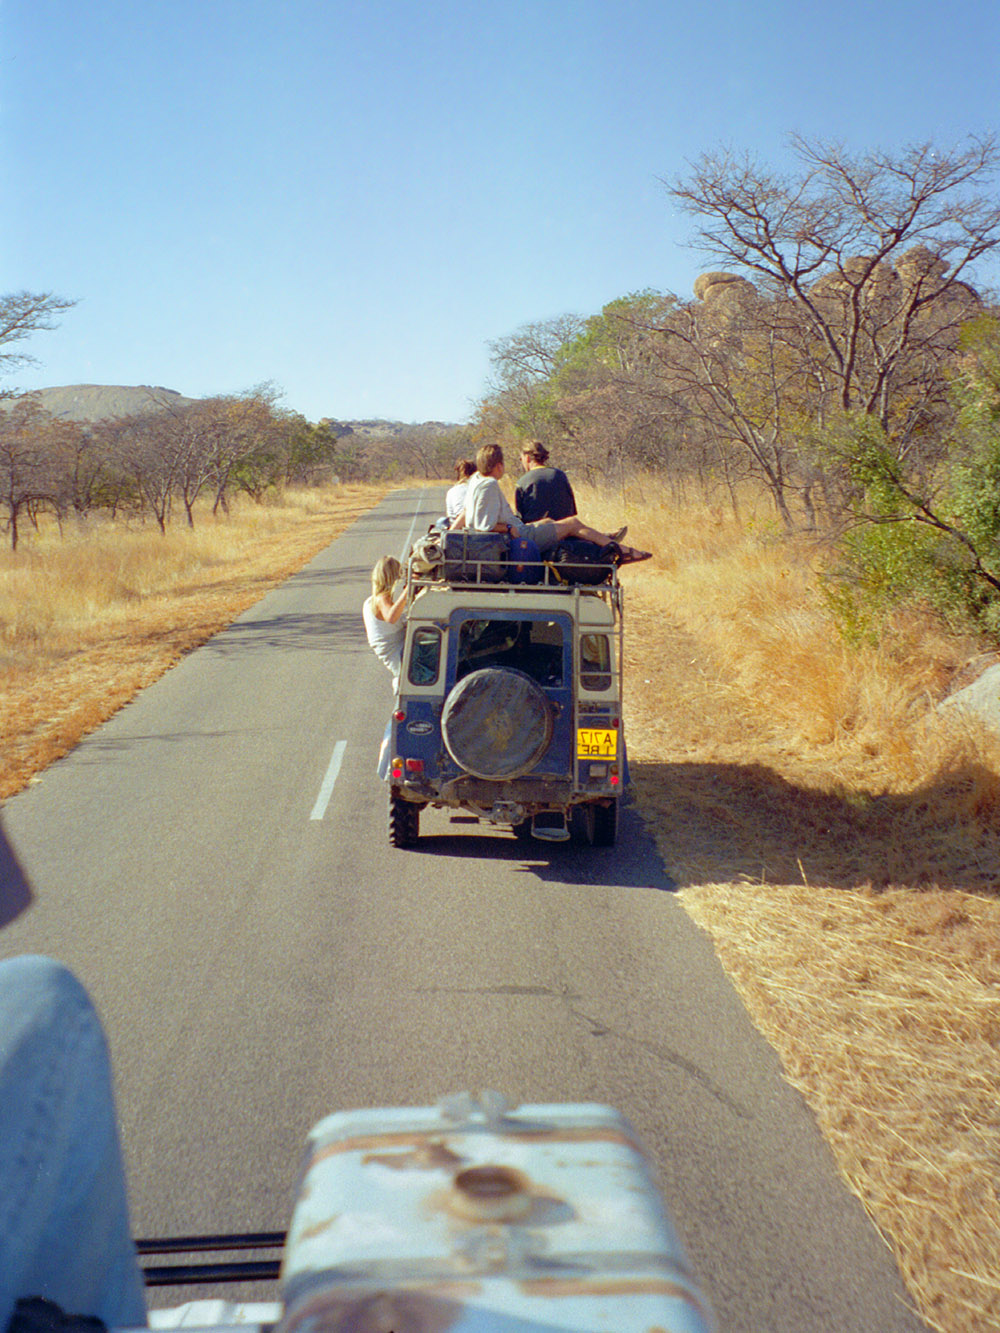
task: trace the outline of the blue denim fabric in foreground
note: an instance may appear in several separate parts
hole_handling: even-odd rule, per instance
[[[44,957],[24,956],[0,962],[0,1330],[5,1329],[17,1299],[39,1295],[57,1303],[66,1313],[97,1316],[110,1327],[147,1323],[142,1280],[130,1232],[123,1166],[117,1127],[107,1047],[100,1021],[84,989],[65,967]]]

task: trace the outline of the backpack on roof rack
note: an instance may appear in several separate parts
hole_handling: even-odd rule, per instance
[[[545,574],[545,570],[539,548],[535,542],[527,538],[512,537],[509,540],[509,548],[507,562],[507,580],[513,584],[535,585],[541,582]]]
[[[450,583],[499,583],[507,579],[507,564],[509,541],[506,535],[498,533],[474,532],[461,529],[445,533],[443,540],[443,579]]]
[[[443,545],[443,535],[436,527],[432,527],[426,535],[417,539],[413,544],[409,560],[413,572],[422,576],[435,576],[444,558]]]
[[[545,554],[545,562],[555,579],[560,583],[596,586],[608,581],[621,556],[621,546],[613,542],[603,546],[588,540],[576,537],[565,537]]]

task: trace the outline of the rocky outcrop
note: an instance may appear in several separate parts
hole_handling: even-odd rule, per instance
[[[694,282],[694,294],[696,298],[707,303],[718,301],[737,301],[754,295],[754,288],[747,280],[737,275],[723,272],[708,272],[699,276]]]

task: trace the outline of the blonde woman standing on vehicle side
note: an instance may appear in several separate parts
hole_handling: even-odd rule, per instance
[[[398,598],[393,599],[393,591],[403,572],[399,559],[387,555],[379,559],[373,568],[371,577],[372,595],[363,604],[362,613],[368,641],[376,655],[391,673],[395,685],[400,674],[405,628],[403,617],[407,599],[405,588]]]

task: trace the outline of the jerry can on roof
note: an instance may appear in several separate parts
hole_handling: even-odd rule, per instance
[[[508,1110],[502,1098],[485,1093],[480,1104],[463,1095],[434,1108],[392,1108],[333,1114],[312,1130],[282,1267],[283,1333],[642,1333],[709,1333],[713,1326],[706,1301],[698,1290],[628,1122],[612,1108],[593,1104],[537,1104]]]

